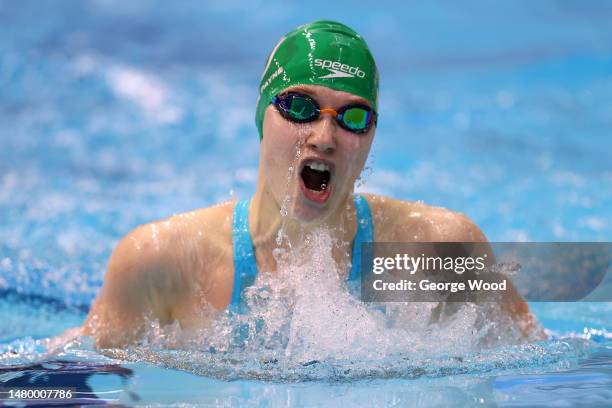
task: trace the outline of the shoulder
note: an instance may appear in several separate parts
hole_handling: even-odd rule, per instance
[[[119,257],[120,259],[130,255],[136,261],[145,264],[149,261],[157,263],[165,261],[171,261],[177,256],[185,255],[185,251],[196,250],[201,250],[203,245],[209,242],[216,242],[213,238],[223,233],[223,208],[228,206],[227,202],[212,207],[204,208],[173,215],[164,219],[153,221],[139,226],[127,234],[119,243],[111,259]]]
[[[145,318],[158,319],[162,325],[189,316],[190,311],[203,300],[211,300],[202,295],[202,288],[209,288],[217,277],[210,272],[221,269],[213,259],[223,259],[223,251],[231,250],[231,227],[225,232],[227,213],[231,214],[233,203],[228,202],[216,206],[175,215],[139,226],[127,234],[121,239],[110,257],[102,289],[93,304],[83,328],[83,334],[95,336],[97,345],[103,347],[124,344],[138,338],[144,327]],[[228,234],[229,243],[223,241]]]
[[[234,201],[228,201],[208,207],[173,215],[167,218],[149,223],[139,227],[127,236],[135,234],[138,239],[143,239],[149,246],[153,245],[158,251],[160,250],[169,256],[173,254],[180,255],[185,255],[185,251],[189,252],[193,251],[200,252],[215,244],[219,244],[231,239],[231,230]]]
[[[375,225],[376,239],[382,241],[422,241],[441,242],[445,241],[452,242],[486,242],[486,237],[474,222],[464,214],[441,207],[431,206],[419,201],[405,201],[379,195],[369,194],[364,194],[370,206]]]
[[[207,266],[215,264],[214,259],[220,257],[231,248],[231,218],[232,202],[226,202],[214,206],[178,214],[139,226],[122,238],[111,256],[105,278],[105,286],[112,290],[122,288],[121,292],[130,292],[138,288],[149,294],[148,300],[156,303],[166,299],[165,303],[173,303],[174,298],[181,298],[193,290],[194,283],[204,284],[208,276]]]

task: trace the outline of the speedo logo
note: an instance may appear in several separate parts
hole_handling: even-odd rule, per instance
[[[319,79],[335,78],[352,78],[356,76],[360,78],[364,78],[366,73],[358,67],[353,67],[346,64],[341,64],[340,62],[336,61],[318,59],[314,59],[314,64],[316,67],[320,67],[328,70],[332,73],[322,76],[320,76]]]

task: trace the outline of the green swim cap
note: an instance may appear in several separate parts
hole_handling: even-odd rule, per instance
[[[263,134],[263,122],[265,110],[273,97],[288,87],[298,85],[319,85],[354,94],[366,99],[376,111],[377,107],[379,75],[373,57],[364,39],[349,27],[338,22],[322,20],[300,26],[283,37],[271,52],[260,83],[256,114],[256,123],[261,141]]]

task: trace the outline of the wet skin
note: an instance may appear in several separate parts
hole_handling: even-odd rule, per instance
[[[185,330],[205,325],[210,314],[229,306],[233,284],[232,218],[235,200],[200,209],[138,227],[122,239],[111,256],[102,289],[95,301],[81,332],[94,337],[97,347],[120,347],[136,340],[142,335],[146,318],[159,320],[162,325],[177,321]],[[376,130],[373,126],[367,133],[358,135],[341,128],[330,114],[323,114],[317,121],[306,124],[296,124],[284,119],[271,104],[265,114],[260,152],[257,187],[249,208],[249,223],[259,271],[275,272],[277,266],[271,251],[277,247],[276,236],[282,224],[289,242],[299,242],[301,235],[324,225],[338,241],[344,243],[332,251],[337,264],[348,265],[356,228],[352,195],[355,182],[365,163]],[[375,241],[398,242],[486,242],[486,238],[477,226],[462,214],[416,202],[401,201],[386,197],[365,194],[373,215]],[[301,182],[300,171],[309,160],[319,160],[333,167],[328,196],[322,203],[308,197]],[[368,103],[354,95],[319,86],[300,86],[289,89],[309,94],[324,108],[338,109],[352,102]],[[517,297],[515,301],[504,304],[503,308],[517,323],[527,337],[536,329],[537,325],[525,302]],[[280,217],[284,202],[288,216]]]

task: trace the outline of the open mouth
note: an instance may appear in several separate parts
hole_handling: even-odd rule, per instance
[[[333,165],[324,161],[315,159],[305,160],[305,162],[300,173],[302,189],[306,197],[311,200],[320,203],[325,202],[331,193],[331,183],[333,175]]]

